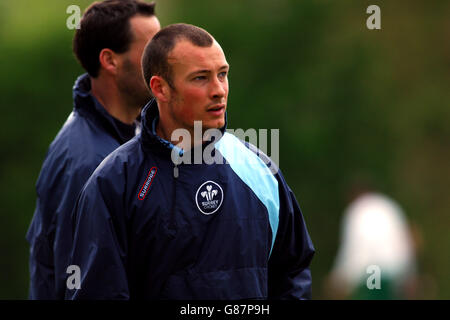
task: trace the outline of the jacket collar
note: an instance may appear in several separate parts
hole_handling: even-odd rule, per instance
[[[126,124],[111,116],[96,98],[91,93],[91,82],[88,74],[83,74],[76,79],[73,89],[74,110],[91,121],[95,122],[99,126],[100,126],[112,136],[121,144],[123,144],[135,136],[136,124],[130,125]]]
[[[160,137],[156,133],[156,125],[159,120],[159,111],[156,99],[153,99],[147,103],[147,104],[142,110],[141,114],[142,128],[141,136],[142,142],[145,148],[154,151],[158,151],[166,154],[170,154],[174,148],[179,149],[179,154],[182,155],[184,151],[175,146],[170,142]],[[220,130],[222,135],[225,133],[227,124],[227,115],[225,112],[225,124]],[[219,141],[207,141],[202,146],[202,150],[211,143],[216,143]]]

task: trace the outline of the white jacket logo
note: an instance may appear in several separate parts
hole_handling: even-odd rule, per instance
[[[205,198],[205,196],[207,201],[211,201],[214,196],[217,195],[218,191],[216,188],[216,190],[212,190],[212,185],[207,185],[206,187],[207,191],[205,191],[201,192],[201,196]]]
[[[197,206],[202,213],[208,215],[213,213],[217,211],[221,205],[223,201],[223,191],[221,187],[216,183],[212,181],[207,181],[200,186],[197,191],[195,198]]]

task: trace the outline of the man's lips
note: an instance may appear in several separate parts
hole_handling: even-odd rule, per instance
[[[225,110],[225,104],[217,104],[212,106],[207,109],[207,112],[214,115],[219,116],[223,114]]]
[[[221,103],[223,104],[218,104],[211,106],[206,110],[208,111],[217,111],[221,109],[225,108],[225,103]]]

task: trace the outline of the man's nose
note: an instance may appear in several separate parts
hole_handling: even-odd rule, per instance
[[[222,98],[226,95],[226,85],[227,87],[226,81],[222,81],[217,78],[215,78],[212,83],[211,88],[211,95],[213,99]]]

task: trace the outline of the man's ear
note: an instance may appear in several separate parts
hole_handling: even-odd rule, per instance
[[[159,101],[166,102],[169,100],[170,94],[169,86],[167,82],[162,77],[158,76],[154,75],[156,76],[152,76],[149,82],[150,87],[153,94],[155,98]]]
[[[105,48],[103,49],[102,49],[99,55],[99,60],[101,68],[105,69],[108,73],[116,74],[117,72],[118,61],[116,53],[110,49],[106,48]]]

